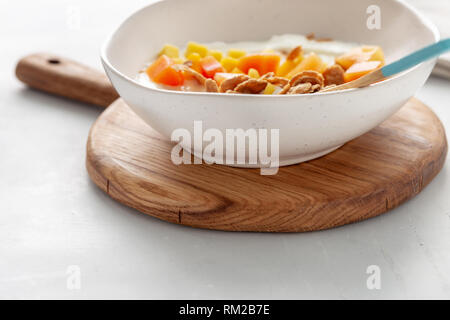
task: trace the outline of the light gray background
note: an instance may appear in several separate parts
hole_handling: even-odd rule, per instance
[[[386,215],[364,222],[328,231],[305,234],[256,234],[213,232],[172,225],[141,214],[116,203],[99,190],[90,182],[84,166],[86,136],[90,127],[100,113],[99,109],[25,89],[13,76],[14,65],[20,56],[35,51],[48,51],[74,58],[84,63],[100,68],[98,53],[100,43],[119,21],[148,1],[124,1],[0,0],[0,202],[0,298],[287,298],[450,298],[450,175],[448,162],[441,174],[417,197]],[[434,109],[446,127],[450,129],[450,81],[431,78],[417,96]],[[366,267],[377,264],[381,268],[382,290],[368,290],[366,286]],[[66,270],[71,264],[81,267],[81,290],[68,290]],[[81,28],[76,31],[67,27],[70,4],[81,10]]]

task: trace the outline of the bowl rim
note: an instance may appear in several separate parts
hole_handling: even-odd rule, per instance
[[[208,92],[200,92],[178,91],[159,88],[153,88],[145,85],[134,79],[127,76],[115,68],[111,62],[109,61],[107,52],[109,46],[117,32],[128,22],[141,12],[158,3],[164,1],[171,1],[169,0],[157,0],[137,10],[131,14],[116,27],[108,36],[101,46],[100,53],[101,61],[106,68],[117,76],[134,85],[154,93],[162,93],[172,95],[200,96],[217,97],[251,97],[254,99],[284,99],[301,98],[333,95],[351,92],[356,90],[360,91],[369,89],[373,87],[383,86],[404,76],[416,70],[429,61],[423,62],[405,71],[390,77],[384,80],[362,88],[354,88],[336,91],[322,92],[318,92],[313,94],[303,95],[283,95],[227,94],[212,94]],[[417,16],[424,26],[428,28],[433,34],[435,43],[439,41],[441,37],[439,31],[433,22],[416,8],[403,0],[390,0],[399,3],[413,14]]]

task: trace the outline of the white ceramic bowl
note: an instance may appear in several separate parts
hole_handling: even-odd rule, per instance
[[[102,60],[107,73],[120,95],[148,124],[168,139],[176,128],[185,128],[192,131],[194,120],[203,120],[203,129],[216,128],[223,132],[227,129],[241,128],[245,130],[251,128],[280,129],[280,165],[288,165],[312,159],[331,152],[345,143],[371,130],[396,112],[425,82],[435,64],[435,60],[424,63],[390,79],[362,89],[307,95],[285,95],[281,96],[239,95],[178,92],[148,88],[133,79],[146,62],[152,60],[163,45],[168,42],[182,47],[190,40],[207,43],[217,41],[231,42],[254,40],[267,40],[273,36],[289,33],[306,34],[314,31],[316,35],[344,41],[381,45],[385,52],[388,63],[424,46],[438,41],[439,35],[434,26],[413,9],[400,1],[390,0],[379,0],[375,2],[381,9],[381,30],[371,30],[367,28],[367,8],[374,4],[373,0],[318,1],[302,0],[168,0],[152,4],[134,14],[123,23],[107,41],[102,50]]]

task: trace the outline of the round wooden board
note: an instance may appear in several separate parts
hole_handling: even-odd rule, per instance
[[[261,177],[259,169],[244,169],[215,165],[173,165],[170,159],[172,144],[163,140],[160,135],[144,123],[122,100],[118,100],[101,115],[91,130],[87,147],[87,169],[93,181],[110,196],[120,202],[152,216],[174,223],[201,228],[235,231],[282,232],[299,232],[326,229],[370,218],[384,213],[416,195],[436,176],[443,166],[447,152],[447,143],[444,128],[435,114],[417,99],[412,99],[395,115],[372,131],[350,142],[331,154],[303,164],[280,168],[278,175]]]

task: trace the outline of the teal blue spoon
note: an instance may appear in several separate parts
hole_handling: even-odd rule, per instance
[[[450,50],[450,38],[448,38],[426,47],[415,52],[397,61],[387,65],[364,76],[356,80],[337,86],[328,88],[321,91],[322,92],[332,91],[364,87],[377,82],[384,80],[389,77],[409,69],[423,62],[436,57]]]

